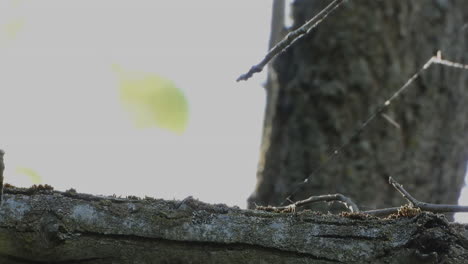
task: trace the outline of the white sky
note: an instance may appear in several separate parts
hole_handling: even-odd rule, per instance
[[[42,176],[42,183],[52,184],[56,189],[64,190],[72,187],[84,193],[148,196],[169,199],[182,199],[190,195],[205,201],[245,207],[245,200],[254,189],[265,99],[262,85],[266,74],[258,74],[247,82],[236,83],[235,78],[263,56],[267,49],[271,8],[271,1],[251,1],[247,0],[227,1],[212,0],[198,1],[155,1],[77,0],[73,1],[47,0],[36,1],[7,0],[0,2],[0,127],[1,147],[6,150],[6,182],[20,186],[32,185],[31,179],[15,170],[20,167],[32,168]],[[184,92],[189,102],[190,116],[188,130],[181,136],[158,129],[136,129],[119,99],[117,77],[110,66],[116,62],[129,70],[153,72],[173,80]],[[466,189],[459,202],[467,205],[468,195]],[[467,215],[458,215],[457,220],[468,221]]]
[[[33,184],[28,177],[16,171],[17,166],[32,168],[42,176],[42,181],[62,190],[73,187],[85,193],[150,196],[168,199],[184,199],[188,194],[207,202],[220,202],[244,207],[246,198],[253,191],[259,150],[264,102],[264,92],[261,84],[265,77],[260,74],[249,82],[235,83],[236,77],[251,66],[266,52],[271,9],[271,1],[82,1],[2,1],[0,5],[0,88],[0,119],[2,147],[6,152],[6,182],[20,186],[28,186]],[[180,136],[157,128],[140,130],[134,128],[133,123],[119,99],[117,77],[110,66],[115,62],[129,70],[153,72],[173,80],[184,92],[189,102],[190,118],[187,132]],[[13,38],[5,32],[8,24],[24,24]]]

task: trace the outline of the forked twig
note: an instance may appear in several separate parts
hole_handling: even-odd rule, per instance
[[[276,207],[270,206],[257,206],[256,209],[260,210],[280,212],[295,212],[296,208],[308,204],[319,202],[330,202],[335,201],[343,203],[351,212],[379,216],[384,216],[397,213],[403,208],[401,207],[395,207],[371,210],[364,211],[360,211],[357,205],[350,198],[340,194],[330,194],[328,195],[312,196],[304,200],[298,201],[289,205]],[[389,182],[409,203],[409,207],[412,208],[434,213],[445,213],[468,212],[468,206],[464,206],[443,204],[434,204],[422,202],[411,196],[403,187],[403,186],[396,181],[391,177],[389,177]]]
[[[413,197],[404,189],[402,185],[397,182],[391,177],[389,177],[389,182],[394,188],[398,190],[403,197],[415,208],[419,208],[424,211],[427,211],[435,213],[447,213],[464,212],[468,212],[468,206],[453,205],[445,204],[435,204],[422,202],[418,200]]]

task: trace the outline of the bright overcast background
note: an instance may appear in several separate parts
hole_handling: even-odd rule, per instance
[[[19,186],[28,186],[34,183],[47,183],[60,190],[72,188],[84,193],[148,196],[167,199],[182,199],[190,195],[204,201],[245,207],[247,198],[254,188],[257,163],[259,152],[265,95],[262,86],[266,74],[259,74],[247,82],[236,83],[235,78],[263,56],[267,49],[272,1],[254,1],[248,0],[226,1],[213,0],[197,1],[134,1],[102,0],[56,1],[0,0],[0,134],[1,146],[6,152],[6,182]],[[141,129],[135,127],[130,114],[123,106],[119,93],[119,79],[112,66],[117,64],[126,70],[156,74],[173,81],[186,97],[189,108],[188,124],[184,133],[175,133],[157,127]]]
[[[72,188],[85,193],[147,196],[169,199],[182,199],[190,195],[207,202],[218,202],[245,207],[247,197],[254,189],[265,98],[261,85],[265,78],[262,74],[248,82],[235,83],[236,77],[261,58],[267,49],[272,1],[106,1],[102,0],[58,1],[1,1],[0,5],[0,126],[1,146],[6,152],[6,182],[20,186],[30,186],[34,180],[24,172],[24,168],[32,170],[40,176],[40,182],[49,184],[60,190]],[[189,105],[189,120],[185,133],[179,134],[159,128],[136,129],[128,111],[122,106],[119,94],[118,77],[112,67],[113,63],[132,71],[155,73],[173,81],[184,93]]]

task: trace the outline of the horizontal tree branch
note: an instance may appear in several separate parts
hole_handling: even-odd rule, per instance
[[[436,252],[429,258],[446,259],[450,261],[462,255],[468,256],[468,240],[463,235],[464,227],[450,224],[442,217],[428,213],[421,213],[414,217],[400,217],[395,219],[361,218],[353,214],[347,216],[325,215],[308,211],[289,213],[268,212],[257,210],[245,210],[220,204],[212,205],[201,202],[190,197],[180,201],[171,201],[152,199],[105,197],[80,194],[73,190],[62,192],[55,191],[49,186],[36,186],[26,189],[9,186],[5,189],[4,202],[0,210],[0,263],[67,263],[73,261],[84,263],[360,263],[399,263],[411,260],[416,256],[423,258],[427,252]]]

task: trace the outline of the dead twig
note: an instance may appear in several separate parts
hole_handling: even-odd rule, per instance
[[[401,208],[399,207],[393,207],[389,208],[379,209],[372,210],[362,211],[363,214],[365,214],[382,217],[382,216],[386,216],[392,214],[398,213],[398,210]]]
[[[292,203],[292,204],[285,206],[271,207],[273,206],[264,207],[266,206],[257,206],[256,209],[261,210],[267,211],[284,212],[295,212],[295,208],[301,206],[308,204],[320,202],[331,202],[335,201],[343,204],[352,212],[359,212],[358,206],[349,198],[341,194],[327,194],[329,195],[312,196],[306,199]]]
[[[414,74],[382,104],[362,123],[344,143],[329,154],[322,163],[318,166],[301,182],[292,188],[292,190],[283,203],[287,201],[291,201],[292,197],[308,182],[310,178],[317,174],[329,165],[342,151],[350,146],[354,140],[358,138],[371,121],[376,117],[383,114],[386,109],[391,105],[393,101],[401,95],[415,80],[421,76],[424,71],[428,69],[431,65],[435,64],[464,70],[468,70],[468,64],[464,64],[448,60],[442,59],[441,51],[438,51],[436,55],[431,57],[418,71]]]
[[[420,209],[420,211],[425,211],[435,213],[449,213],[464,212],[468,212],[468,206],[453,205],[443,204],[435,204],[422,202],[416,199],[409,194],[403,187],[403,186],[391,177],[389,177],[389,182],[409,203],[409,208]],[[361,213],[377,216],[383,216],[391,214],[395,214],[401,212],[402,208],[406,208],[404,207],[396,207],[363,211]]]
[[[247,80],[252,77],[256,73],[261,72],[266,65],[273,59],[278,55],[282,53],[286,50],[295,42],[301,38],[308,34],[319,24],[332,12],[346,0],[335,0],[323,9],[315,16],[299,28],[287,34],[285,38],[284,38],[270,50],[261,62],[251,67],[248,72],[239,76],[236,81]]]
[[[389,177],[389,182],[394,188],[398,190],[403,197],[415,208],[419,208],[424,211],[427,211],[435,213],[447,213],[464,212],[468,212],[468,206],[453,205],[445,204],[435,204],[422,202],[418,200],[413,197],[404,189],[402,185],[397,182],[391,177]]]
[[[288,205],[275,207],[271,206],[257,206],[256,209],[260,210],[278,212],[295,212],[297,207],[318,202],[329,202],[336,201],[344,204],[351,212],[371,215],[376,216],[385,216],[393,214],[406,216],[425,211],[435,213],[445,213],[468,212],[468,206],[464,206],[443,204],[434,204],[422,202],[411,196],[403,187],[403,186],[396,181],[391,177],[389,177],[389,182],[409,203],[409,205],[405,205],[401,207],[395,207],[371,210],[364,211],[360,211],[358,206],[350,198],[340,194],[333,194],[316,196],[312,196],[306,199],[295,202]]]

